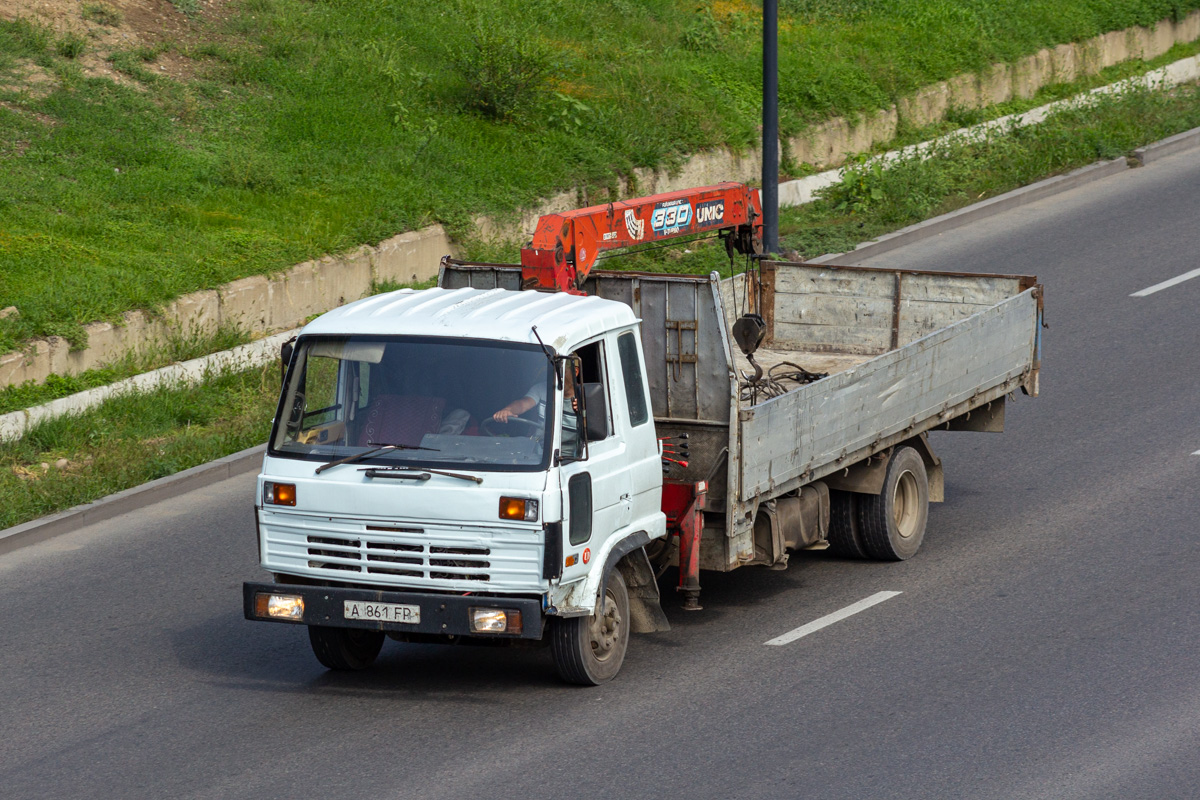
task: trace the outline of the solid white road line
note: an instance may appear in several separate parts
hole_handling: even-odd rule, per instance
[[[799,627],[774,639],[765,642],[766,645],[778,646],[787,644],[810,634],[901,594],[897,591],[882,591],[844,608]]]
[[[1129,296],[1134,297],[1144,297],[1173,286],[1196,277],[1200,277],[1200,269],[1196,269],[1134,293]]]
[[[1192,455],[1196,455],[1200,456],[1200,450],[1193,452]]]

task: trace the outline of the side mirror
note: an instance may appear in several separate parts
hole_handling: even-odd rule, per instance
[[[280,355],[281,357],[281,380],[286,377],[287,368],[290,364],[294,350],[295,336],[281,345]]]
[[[607,410],[603,384],[599,383],[582,383],[584,401],[583,408],[584,427],[586,440],[589,442],[602,440],[609,435]]]

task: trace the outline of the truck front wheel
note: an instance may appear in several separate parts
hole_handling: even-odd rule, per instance
[[[912,447],[901,447],[894,452],[888,465],[882,491],[877,495],[862,495],[858,496],[859,528],[864,547],[870,557],[880,560],[905,560],[916,554],[923,540],[928,514],[929,492],[927,472],[921,455]]]
[[[331,670],[352,671],[365,669],[373,663],[381,650],[385,637],[384,633],[376,631],[315,626],[309,626],[308,631],[313,652],[322,665]]]
[[[608,577],[606,589],[594,615],[555,620],[550,636],[553,655],[559,675],[565,682],[581,685],[599,685],[612,679],[619,671],[627,649],[629,634],[629,602],[627,588],[619,570],[613,569]]]

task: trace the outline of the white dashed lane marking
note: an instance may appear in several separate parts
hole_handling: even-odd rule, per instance
[[[851,605],[815,620],[764,643],[767,645],[776,646],[787,644],[824,628],[901,594],[897,591],[881,591]]]
[[[1129,296],[1134,297],[1144,297],[1162,290],[1166,289],[1193,278],[1200,277],[1200,269],[1196,269],[1134,293]]]

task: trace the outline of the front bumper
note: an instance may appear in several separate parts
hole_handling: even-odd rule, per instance
[[[245,582],[243,586],[244,615],[248,620],[413,633],[470,636],[482,638],[541,639],[543,630],[542,602],[538,599],[470,596],[299,585]],[[362,601],[420,606],[420,622],[415,624],[366,620],[347,620],[344,615],[344,601]],[[524,627],[520,634],[481,634],[470,630],[469,609],[474,607],[520,610]],[[255,596],[260,593],[294,595],[304,598],[304,619],[292,620],[258,616],[255,609]]]

